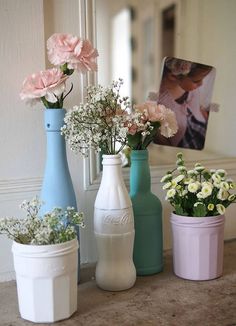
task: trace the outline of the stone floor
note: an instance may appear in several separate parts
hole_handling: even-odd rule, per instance
[[[151,325],[160,326],[236,326],[236,240],[225,243],[224,275],[216,280],[199,282],[193,281],[189,281],[178,278],[172,273],[171,252],[166,252],[165,257],[165,267],[164,272],[153,276],[145,277],[138,277],[135,286],[130,290],[117,293],[103,291],[97,288],[92,276],[93,271],[91,270],[84,275],[78,289],[78,310],[70,319],[55,323],[54,326],[99,326],[117,326],[115,325],[145,326]],[[17,303],[16,290],[15,282],[0,283],[0,326],[26,326],[33,325],[33,323],[22,320],[19,315]],[[41,325],[52,325],[50,324],[38,324]]]

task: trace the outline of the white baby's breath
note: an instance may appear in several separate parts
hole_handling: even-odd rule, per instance
[[[130,120],[128,112],[130,107],[130,103],[127,97],[121,97],[120,92],[120,88],[124,81],[120,79],[118,81],[114,81],[110,87],[104,87],[100,85],[96,86],[88,86],[87,91],[87,102],[75,107],[67,113],[64,120],[65,124],[62,129],[62,133],[67,141],[72,151],[76,152],[80,152],[84,155],[88,154],[89,149],[94,149],[98,151],[102,150],[104,154],[116,154],[120,152],[127,143],[128,124]]]
[[[25,201],[21,204],[21,208],[26,211],[27,215],[26,218],[0,218],[0,234],[6,234],[11,239],[19,243],[37,245],[43,245],[61,243],[74,239],[77,234],[75,226],[79,226],[84,227],[83,218],[83,213],[77,213],[73,207],[69,207],[64,211],[59,208],[55,208],[50,212],[39,218],[39,211],[42,204],[36,196],[30,201]]]

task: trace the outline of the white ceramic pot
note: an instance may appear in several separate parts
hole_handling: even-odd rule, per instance
[[[51,245],[25,245],[14,242],[12,248],[16,276],[18,299],[20,313],[22,318],[34,322],[40,323],[53,322],[68,318],[77,310],[77,279],[78,257],[77,253],[78,249],[78,241],[75,239],[64,243]]]
[[[196,217],[180,216],[172,213],[171,218],[173,245],[173,261],[174,273],[181,278],[192,280],[207,280],[214,279],[221,276],[223,272],[223,260],[224,238],[224,227],[225,217],[222,215],[211,217]]]
[[[134,219],[133,215],[132,204],[123,180],[120,155],[103,155],[103,171],[101,184],[95,201],[94,224],[94,228],[98,252],[98,260],[96,268],[96,281],[98,286],[104,290],[117,291],[128,289],[134,285],[136,278],[136,272],[133,260],[134,228]]]

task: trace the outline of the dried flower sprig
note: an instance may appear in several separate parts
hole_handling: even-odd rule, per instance
[[[172,171],[168,171],[165,176],[164,175],[160,182],[164,183],[163,189],[167,191],[166,198],[175,209],[175,213],[179,215],[200,217],[209,216],[214,216],[224,214],[227,207],[236,201],[236,194],[230,192],[236,188],[236,184],[232,179],[228,178],[226,171],[222,169],[214,170],[215,169],[208,170],[201,163],[196,163],[192,170],[186,170],[182,152],[177,154],[176,168]],[[175,172],[179,172],[177,176],[175,176]]]

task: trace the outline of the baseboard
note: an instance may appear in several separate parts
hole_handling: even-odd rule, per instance
[[[16,279],[15,273],[14,271],[10,271],[8,272],[4,272],[0,273],[0,283],[5,282],[12,281]]]

